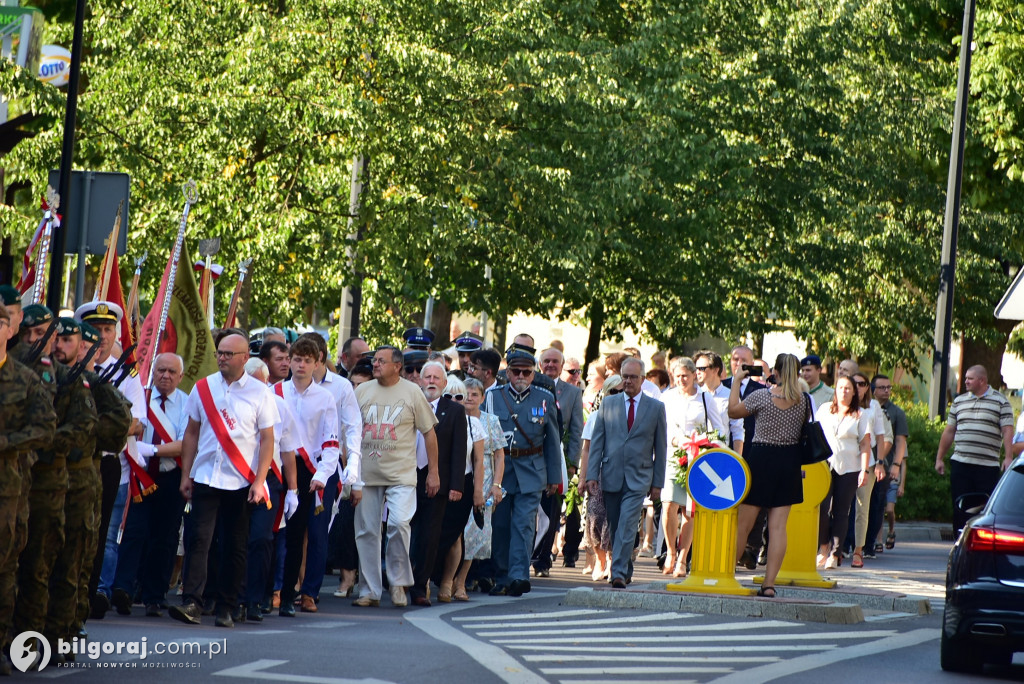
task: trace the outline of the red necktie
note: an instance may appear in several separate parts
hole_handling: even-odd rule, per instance
[[[630,431],[634,422],[635,414],[635,400],[631,397],[629,400],[629,407],[627,417],[627,431]]]
[[[147,471],[151,477],[155,477],[159,474],[160,458],[155,455],[150,457],[147,466]],[[155,428],[151,440],[151,444],[159,446],[162,442]],[[166,407],[166,397],[161,394],[159,398],[161,411],[165,413]]]

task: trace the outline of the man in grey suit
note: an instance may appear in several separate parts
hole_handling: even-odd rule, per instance
[[[561,416],[562,437],[569,479],[575,474],[579,464],[582,442],[582,431],[584,426],[581,389],[560,379],[565,361],[562,351],[552,347],[543,351],[540,357],[541,372],[555,382],[555,394]],[[565,519],[565,542],[563,548],[563,567],[575,567],[582,538],[580,511],[578,505]],[[550,536],[546,548],[549,552],[560,519],[561,507],[561,496],[544,497],[551,500],[547,509],[550,523]],[[535,559],[534,566],[539,575],[546,575],[550,566],[551,553],[546,553],[539,558],[548,561],[546,566]],[[539,550],[544,552],[545,548],[542,540]]]
[[[644,498],[649,494],[652,500],[659,500],[666,467],[667,423],[663,402],[642,394],[641,389],[645,375],[644,364],[640,359],[630,358],[624,361],[620,369],[624,390],[622,394],[608,397],[602,403],[594,427],[590,448],[586,485],[591,494],[596,494],[598,485],[602,488],[613,545],[611,575],[613,588],[625,588],[630,572],[631,557]]]

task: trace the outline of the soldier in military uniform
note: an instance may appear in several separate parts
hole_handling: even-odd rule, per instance
[[[97,514],[100,497],[98,472],[93,457],[95,442],[95,429],[83,435],[67,454],[68,489],[64,499],[65,542],[58,555],[50,581],[50,601],[46,624],[46,633],[68,640],[77,635],[78,629],[76,625],[79,601],[80,582],[90,531],[98,527]],[[77,366],[82,338],[80,325],[73,318],[59,318],[52,358],[71,369],[72,382],[84,384],[92,397],[91,384],[84,373],[84,365]]]
[[[21,293],[14,287],[10,285],[0,285],[0,297],[7,308],[11,333],[6,345],[7,350],[12,349],[18,342],[20,326],[22,318],[22,306]]]
[[[89,385],[97,408],[98,420],[92,439],[82,448],[89,456],[91,468],[82,470],[79,474],[85,477],[91,490],[92,516],[83,541],[84,547],[78,583],[76,612],[70,633],[85,638],[84,624],[91,611],[91,592],[96,588],[90,584],[94,574],[94,563],[99,552],[100,536],[102,524],[102,482],[100,474],[101,461],[105,452],[117,451],[124,445],[133,422],[131,402],[110,382],[102,382],[95,370],[94,356],[90,356],[91,350],[101,342],[99,332],[88,323],[80,322],[81,337],[77,357],[78,362],[84,364],[84,376]]]
[[[28,488],[22,501],[23,482],[30,482],[29,460],[22,456],[36,449],[49,448],[57,424],[51,395],[33,372],[7,354],[7,342],[13,332],[8,311],[5,306],[0,306],[0,640],[7,651],[16,593],[17,559],[27,535],[27,515]],[[0,674],[11,675],[10,664],[5,657],[0,656]],[[24,503],[24,515],[19,515],[19,508]],[[19,531],[19,517],[24,528]]]
[[[555,395],[533,384],[536,362],[534,355],[517,348],[511,348],[506,355],[510,384],[490,391],[487,399],[491,412],[498,416],[509,448],[502,482],[507,492],[505,501],[495,509],[492,520],[493,530],[493,556],[498,572],[498,582],[491,591],[491,595],[519,596],[530,591],[529,572],[536,526],[536,513],[543,491],[554,494],[561,482],[561,460],[560,437],[555,417],[557,413]]]
[[[68,368],[50,358],[53,345],[54,315],[46,306],[34,304],[24,308],[20,344],[11,352],[37,373],[43,382],[55,388],[54,406],[57,416],[57,425],[50,448],[37,451],[38,460],[32,467],[32,483],[29,498],[28,542],[19,560],[18,581],[19,594],[15,604],[14,629],[16,633],[28,630],[40,632],[54,644],[59,635],[46,631],[50,596],[49,585],[53,569],[64,542],[64,503],[68,487],[67,456],[96,426],[96,412],[91,393],[81,377],[72,378]]]

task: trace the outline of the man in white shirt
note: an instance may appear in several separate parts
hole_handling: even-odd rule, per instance
[[[182,605],[170,608],[171,617],[188,624],[200,624],[202,611],[199,605],[206,584],[208,555],[214,533],[219,530],[223,540],[222,570],[219,574],[215,625],[233,628],[232,613],[239,603],[237,592],[245,577],[250,504],[266,506],[266,478],[273,458],[274,426],[279,417],[271,392],[267,387],[244,373],[244,366],[248,358],[248,341],[244,335],[228,334],[220,340],[216,354],[220,372],[198,380],[185,405],[189,420],[183,439],[181,494],[190,503],[193,529],[186,555]]]
[[[139,454],[146,459],[148,472],[158,489],[137,503],[133,502],[129,508],[119,550],[111,600],[120,615],[130,615],[136,581],[141,585],[147,617],[160,617],[175,559],[184,504],[178,489],[181,479],[180,457],[181,444],[188,418],[184,408],[188,396],[178,388],[184,371],[183,359],[175,353],[165,353],[157,356],[153,365],[154,386],[143,436],[137,445]]]
[[[299,507],[286,529],[286,553],[279,615],[292,618],[295,613],[295,588],[303,558],[304,541],[308,533],[306,548],[306,569],[299,597],[302,612],[317,612],[316,602],[325,570],[328,523],[336,489],[336,480],[332,480],[338,468],[340,453],[338,438],[338,414],[336,402],[330,392],[314,381],[314,373],[321,351],[315,341],[303,334],[290,348],[291,380],[274,385],[274,392],[285,399],[296,419],[302,444],[298,451],[297,476]]]
[[[271,568],[273,563],[275,535],[298,508],[296,461],[296,451],[302,446],[298,425],[287,402],[275,393],[273,397],[279,414],[279,420],[274,426],[274,445],[273,460],[267,479],[271,507],[255,506],[251,512],[244,597],[245,607],[244,618],[249,621],[261,622],[264,616],[260,606],[268,597],[273,588]],[[265,362],[258,358],[250,358],[245,365],[246,373],[266,385],[271,374]]]
[[[724,423],[728,424],[730,434],[726,436],[737,452],[741,452],[745,436],[742,419],[729,419],[727,411],[730,391],[722,382],[721,375],[724,371],[724,364],[722,359],[715,351],[705,350],[697,353],[694,358],[696,373],[696,379],[701,388],[714,396]]]

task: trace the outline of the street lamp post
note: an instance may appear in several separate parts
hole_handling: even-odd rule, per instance
[[[965,11],[963,23],[958,79],[946,199],[939,292],[938,296],[934,339],[933,368],[929,407],[929,417],[945,417],[946,397],[950,366],[950,352],[957,244],[960,216],[963,164],[973,36],[976,10],[976,0],[965,0]]]

